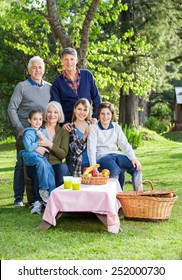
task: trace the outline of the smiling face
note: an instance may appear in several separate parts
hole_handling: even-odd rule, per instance
[[[62,61],[62,63],[66,72],[71,73],[76,71],[76,65],[78,61],[78,59],[76,55],[68,54],[64,54],[64,55],[61,61]]]
[[[32,62],[32,63],[30,68],[28,68],[28,72],[31,77],[32,80],[37,83],[40,84],[42,80],[42,77],[45,71],[44,66],[40,61],[36,61]]]
[[[106,128],[108,127],[112,120],[112,114],[110,110],[108,109],[110,108],[105,108],[101,109],[99,116],[99,119],[103,127]]]
[[[31,117],[32,118],[28,118],[28,122],[29,122],[31,127],[37,130],[42,126],[43,118],[42,114],[37,112],[38,113],[34,113]]]
[[[83,105],[83,104],[80,103],[74,110],[75,117],[76,119],[81,121],[86,119],[88,115],[90,110],[89,109],[88,107]]]
[[[58,110],[52,105],[50,105],[47,109],[46,115],[46,119],[47,123],[53,124],[57,124],[59,122],[60,116]]]

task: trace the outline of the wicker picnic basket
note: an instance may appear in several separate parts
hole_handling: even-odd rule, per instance
[[[93,177],[94,176],[90,177],[84,176],[82,174],[81,179],[82,177],[81,183],[84,184],[93,184],[98,185],[107,184],[108,180],[109,177],[101,177],[103,176]]]
[[[124,218],[129,219],[136,220],[155,221],[168,220],[170,217],[172,208],[176,201],[177,197],[174,193],[177,191],[173,190],[154,190],[153,183],[149,180],[144,180],[137,186],[136,191],[124,192],[117,193],[117,197],[120,201],[123,210]],[[148,191],[140,191],[139,189],[142,183],[147,183],[151,186],[152,190]]]

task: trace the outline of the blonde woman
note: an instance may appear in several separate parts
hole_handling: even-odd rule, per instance
[[[76,176],[80,176],[83,171],[84,168],[89,166],[89,162],[87,154],[87,138],[91,130],[92,126],[90,123],[91,113],[91,106],[89,102],[86,98],[81,98],[76,102],[74,106],[72,120],[70,136],[69,152],[67,158],[67,162],[71,175]]]

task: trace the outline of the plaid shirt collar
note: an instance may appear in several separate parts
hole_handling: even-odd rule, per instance
[[[71,80],[70,77],[69,73],[68,72],[67,73],[65,69],[63,72],[63,76],[65,80]],[[80,70],[77,66],[76,68],[77,72],[77,77],[81,76],[80,75]]]
[[[74,81],[70,79],[70,77],[66,71],[63,72],[63,77],[65,81],[68,85],[68,86],[72,88],[72,89],[76,94],[77,96],[78,94],[78,88],[80,84],[80,70],[79,68],[75,68],[77,69],[77,73],[76,77]]]

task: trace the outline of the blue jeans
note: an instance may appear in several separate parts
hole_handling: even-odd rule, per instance
[[[42,200],[39,193],[39,187],[38,189],[39,184],[39,180],[37,174],[36,166],[26,166],[26,168],[27,176],[32,179],[32,186],[33,202],[38,201],[42,201]],[[53,170],[54,170],[56,186],[57,187],[63,184],[63,176],[65,176],[69,175],[69,171],[67,165],[63,163],[58,164],[52,165]]]
[[[37,174],[36,166],[26,166],[26,171],[27,175],[32,181],[32,188],[33,204],[36,201],[42,201],[42,198],[40,197],[39,190],[38,185],[39,187],[39,182]]]
[[[63,176],[67,176],[69,175],[69,171],[68,167],[66,163],[61,163],[53,165],[52,166],[52,167],[54,171],[55,175],[56,187],[57,187],[63,184]]]
[[[21,201],[23,200],[24,190],[24,176],[23,163],[23,159],[20,153],[21,152],[17,150],[17,154],[16,163],[14,171],[14,178],[13,185],[14,195],[15,201]]]
[[[46,189],[50,192],[56,187],[54,170],[48,161],[46,157],[36,152],[28,152],[25,154],[23,154],[23,160],[26,166],[36,166],[37,175],[39,183],[38,187],[40,188],[38,189]]]
[[[136,169],[133,165],[131,161],[132,160],[129,160],[127,156],[120,154],[109,154],[107,155],[102,157],[97,160],[97,163],[100,164],[99,171],[100,171],[103,169],[108,169],[110,172],[110,177],[113,178],[118,178],[119,181],[122,189],[124,189],[125,177],[125,171],[131,175],[132,177],[132,182],[134,191],[136,188],[142,180],[142,172],[137,170]]]

